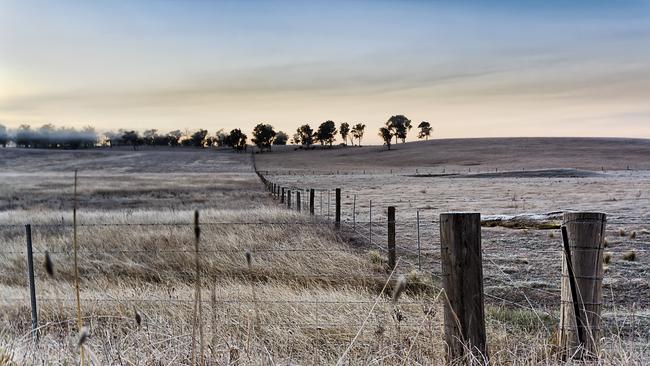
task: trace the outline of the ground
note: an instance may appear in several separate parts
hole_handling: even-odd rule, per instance
[[[493,174],[491,166],[473,165],[470,173],[449,155],[449,165],[416,160],[400,164],[401,149],[429,149],[436,154],[435,142],[400,145],[388,153],[377,147],[305,151],[284,150],[254,156],[258,168],[273,182],[319,189],[315,205],[316,217],[287,209],[265,191],[253,169],[252,156],[223,150],[171,149],[60,151],[0,149],[0,285],[3,328],[0,332],[0,351],[18,363],[75,362],[79,359],[75,305],[72,214],[74,169],[78,169],[78,219],[79,271],[83,322],[92,335],[83,347],[85,356],[102,364],[191,363],[192,332],[204,332],[205,354],[212,364],[227,364],[238,352],[241,364],[334,364],[344,353],[347,364],[438,364],[444,355],[438,274],[436,214],[449,210],[476,210],[487,215],[572,209],[604,209],[610,216],[608,239],[612,258],[607,272],[605,317],[608,328],[623,324],[618,333],[607,332],[603,357],[608,363],[642,363],[648,352],[637,341],[647,338],[648,258],[648,176],[640,169],[649,144],[639,140],[607,140],[583,147],[579,165],[568,159],[542,166],[530,161],[506,161],[488,148],[481,154],[500,167],[493,173],[519,171],[518,164],[531,164],[525,170],[548,168],[592,168],[598,175],[550,173],[551,177],[471,176],[477,170]],[[552,353],[558,306],[558,230],[521,230],[484,228],[488,341],[493,363],[555,363]],[[40,331],[38,347],[32,342],[25,255],[25,227],[32,223]],[[400,262],[396,274],[386,270],[382,248],[385,244],[385,212],[387,205],[397,205]],[[199,209],[202,328],[193,325],[196,271],[192,222],[194,209]],[[336,231],[327,216],[327,191],[342,186],[344,228]],[[585,158],[598,144],[609,146],[618,143],[627,155],[609,160],[597,154],[589,164]],[[391,299],[392,287],[400,273],[407,277],[409,288],[395,303]],[[419,207],[421,218],[422,267],[418,271],[415,212]],[[368,205],[373,199],[373,245],[368,242]],[[43,266],[46,249],[52,258],[55,274],[49,277]],[[635,249],[635,261],[622,260],[623,253]],[[385,154],[395,154],[393,163],[383,163]],[[610,161],[604,169],[595,169],[599,160]],[[548,146],[548,142],[534,142],[531,146]],[[424,176],[454,172],[455,176]],[[252,253],[250,267],[245,252]],[[574,141],[570,149],[581,150]]]

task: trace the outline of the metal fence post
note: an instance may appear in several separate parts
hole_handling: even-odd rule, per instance
[[[31,224],[25,225],[26,234],[27,256],[28,272],[28,276],[30,291],[31,312],[32,328],[32,334],[35,340],[38,340],[38,335],[37,331],[38,325],[38,318],[36,297],[35,282],[34,273],[33,258],[32,237]]]

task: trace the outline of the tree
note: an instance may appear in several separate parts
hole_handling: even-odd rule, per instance
[[[138,145],[142,144],[142,140],[137,131],[132,130],[130,131],[124,131],[122,136],[122,140],[125,144],[130,145],[132,146],[134,150],[136,150]]]
[[[358,146],[361,146],[361,141],[363,137],[365,128],[365,124],[359,123],[354,126],[353,127],[351,131],[352,136],[358,140]]]
[[[299,132],[297,132],[292,136],[291,143],[292,144],[297,145],[301,144],[301,136]]]
[[[316,134],[316,138],[322,145],[327,143],[331,147],[336,135],[337,131],[334,121],[329,120],[324,122],[320,125]]]
[[[169,140],[169,145],[172,146],[179,146],[180,144],[180,140],[183,135],[183,133],[179,130],[173,130],[175,131],[170,131],[167,135],[167,136]]]
[[[404,143],[407,136],[408,131],[412,128],[411,123],[409,119],[403,115],[392,116],[386,123],[386,126],[391,133],[396,139],[396,144],[398,137]]]
[[[205,142],[208,132],[208,131],[203,129],[199,129],[199,130],[195,132],[191,135],[189,140],[191,145],[191,146],[200,147],[204,147]]]
[[[417,126],[420,130],[419,135],[418,133],[418,138],[423,139],[421,138],[426,138],[427,141],[429,137],[430,136],[433,129],[430,124],[429,122],[423,121]]]
[[[32,131],[30,125],[23,124],[19,126],[19,127],[16,133],[15,142],[18,147],[29,147],[32,142],[32,138],[34,134],[34,131]]]
[[[246,145],[247,137],[240,129],[233,129],[228,136],[226,144],[232,148],[237,151],[241,151],[246,149]]]
[[[271,151],[271,145],[276,135],[272,125],[260,123],[261,124],[256,125],[253,131],[253,137],[251,141],[256,145],[261,154],[265,148]]]
[[[158,130],[156,129],[149,129],[151,130],[146,130],[143,132],[143,136],[144,142],[146,145],[155,145]]]
[[[289,140],[289,136],[284,132],[282,131],[278,131],[274,138],[273,143],[275,145],[286,145],[288,140]]]
[[[222,147],[220,146],[225,146],[227,145],[226,141],[227,141],[228,136],[223,129],[219,129],[216,133],[215,135],[216,141],[217,146]]]
[[[391,130],[387,127],[382,127],[379,129],[379,133],[378,135],[382,138],[389,151],[390,149],[393,134]]]
[[[347,138],[349,134],[350,130],[350,127],[348,123],[346,122],[342,122],[344,123],[341,123],[339,130],[344,143],[347,147]]]
[[[8,135],[6,127],[4,125],[0,124],[0,146],[1,144],[3,148],[6,147],[6,146],[8,142]]]
[[[297,134],[299,138],[299,140],[295,140],[295,134],[294,137],[294,141],[299,144],[306,145],[306,147],[309,147],[312,143],[313,145],[315,135],[312,128],[308,125],[310,124],[307,124],[303,125],[297,129]]]

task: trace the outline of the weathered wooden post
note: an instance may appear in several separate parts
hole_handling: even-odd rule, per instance
[[[396,263],[396,258],[395,235],[395,206],[388,206],[388,219],[387,221],[388,225],[387,229],[388,235],[388,265],[390,270],[394,270]]]
[[[478,359],[480,363],[487,364],[488,358],[484,317],[484,303],[481,240],[480,213],[442,213],[440,217],[440,232],[443,285],[446,297],[444,312],[445,340],[447,345],[447,361],[454,364],[459,362],[466,364]]]
[[[369,245],[372,246],[372,200],[370,200],[369,203]]]
[[[421,252],[420,231],[420,217],[419,210],[420,209],[416,210],[416,223],[417,239],[417,243],[418,263],[418,269],[421,270]]]
[[[33,258],[32,237],[31,224],[25,225],[26,233],[27,257],[28,272],[28,276],[30,292],[31,311],[32,325],[32,329],[33,335],[34,340],[38,340],[38,336],[37,332],[38,326],[38,316],[36,299],[35,282],[34,275]]]
[[[282,186],[281,191],[280,203],[285,203],[285,187],[283,187]]]
[[[605,213],[591,212],[565,212],[562,229],[564,249],[562,264],[561,305],[559,343],[562,359],[590,359],[597,358],[600,350],[601,326],[602,287],[603,273],[603,244],[605,235],[606,217]]]
[[[315,195],[315,191],[312,187],[309,192],[309,206],[310,214],[313,215],[314,215],[314,203]]]
[[[340,188],[336,188],[335,193],[335,226],[336,228],[340,228],[341,216],[341,190]]]
[[[287,190],[287,208],[291,209],[291,190]]]
[[[297,190],[296,193],[296,208],[299,213],[301,210],[301,194],[300,190]]]
[[[353,197],[353,213],[352,217],[353,221],[353,230],[356,231],[356,193]]]

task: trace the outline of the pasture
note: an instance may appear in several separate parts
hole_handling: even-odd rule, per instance
[[[500,156],[486,144],[472,145],[472,156],[483,157],[471,163],[457,150],[440,157],[431,143],[398,145],[390,153],[377,147],[305,151],[281,150],[254,156],[256,165],[268,180],[290,187],[318,189],[313,215],[287,208],[265,190],[254,170],[252,155],[218,150],[170,149],[59,151],[0,149],[0,282],[1,300],[0,358],[19,364],[80,362],[72,239],[73,171],[78,169],[78,261],[81,319],[90,336],[82,346],[86,362],[101,364],[190,364],[199,358],[201,338],[206,364],[404,364],[423,365],[443,363],[445,352],[440,280],[439,213],[447,211],[476,211],[486,215],[508,215],[569,210],[591,210],[607,212],[607,252],[610,256],[604,280],[604,333],[601,360],[603,364],[642,363],[648,360],[650,285],[648,281],[650,238],[650,176],[645,158],[649,143],[617,141],[568,144],[576,152],[575,159],[545,141],[530,145],[556,152],[545,156],[504,149]],[[491,361],[496,364],[557,364],[556,341],[560,297],[561,241],[558,229],[496,227],[483,227],[487,341]],[[39,325],[37,342],[32,338],[25,243],[25,224],[32,224]],[[398,264],[394,272],[387,268],[383,248],[386,244],[386,207],[396,206]],[[333,188],[342,188],[342,228],[336,229],[332,223]],[[590,154],[596,146],[608,146],[624,155],[607,158]],[[194,210],[200,210],[200,240],[196,256],[193,223]],[[401,274],[407,281],[406,290],[396,299],[391,296]],[[420,262],[418,266],[416,214],[420,210]],[[46,250],[51,257],[54,273],[49,276],[44,265]],[[196,302],[196,258],[199,263],[200,302]],[[368,217],[370,199],[374,208],[372,226]],[[527,176],[533,169],[546,176]],[[200,321],[193,321],[199,303]],[[635,259],[623,259],[632,250]],[[367,240],[372,228],[373,244]]]

